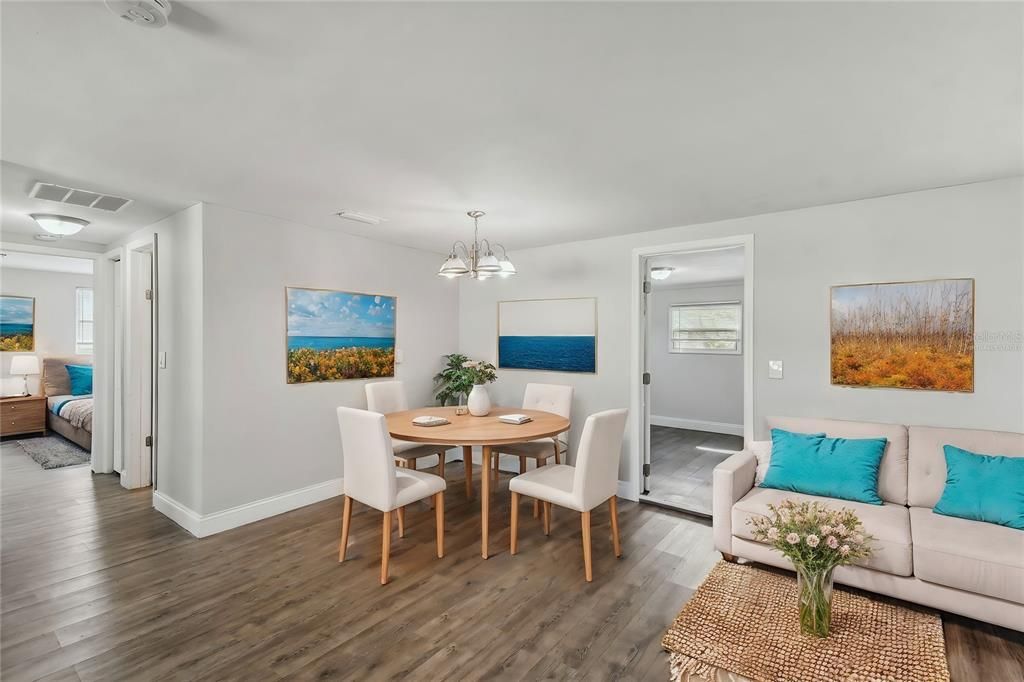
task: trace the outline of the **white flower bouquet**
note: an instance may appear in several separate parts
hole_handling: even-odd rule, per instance
[[[848,508],[832,509],[819,502],[799,502],[784,500],[780,505],[768,505],[769,514],[748,519],[755,539],[770,545],[790,560],[797,571],[801,630],[807,634],[823,637],[828,635],[831,619],[832,573],[835,567],[848,564],[870,556],[872,536],[868,535],[856,514]]]

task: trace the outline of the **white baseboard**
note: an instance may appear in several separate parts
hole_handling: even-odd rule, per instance
[[[153,493],[153,506],[195,536],[202,538],[341,495],[343,491],[343,483],[341,477],[209,514],[201,515],[159,492]]]
[[[717,422],[685,419],[652,415],[650,418],[651,425],[694,430],[732,435],[743,436],[744,432],[743,425]]]

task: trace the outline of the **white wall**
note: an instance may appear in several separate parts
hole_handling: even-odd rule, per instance
[[[827,417],[1024,431],[1024,362],[1020,338],[1024,324],[1024,179],[1014,178],[589,241],[511,253],[520,275],[506,280],[460,282],[460,351],[475,357],[495,361],[496,301],[510,299],[597,295],[599,312],[599,374],[592,376],[502,370],[492,392],[500,403],[517,404],[528,381],[566,382],[576,386],[573,444],[586,414],[630,404],[630,316],[631,254],[632,248],[739,234],[754,233],[755,349],[755,431],[763,435],[763,417],[772,414]],[[831,387],[829,380],[829,286],[836,284],[938,278],[943,277],[976,277],[976,331],[980,334],[1017,334],[1015,343],[978,343],[974,394]],[[627,446],[620,469],[620,480],[635,481],[639,468],[637,456]],[[767,380],[768,359],[785,360],[785,380]]]
[[[651,394],[652,423],[670,426],[742,434],[743,416],[743,356],[734,354],[669,353],[669,309],[673,304],[733,301],[743,301],[743,287],[741,283],[722,286],[684,286],[654,290],[651,295],[649,309],[649,365],[652,373]],[[750,351],[744,343],[743,353]]]
[[[4,267],[0,276],[0,289],[4,295],[35,297],[35,355],[41,359],[45,357],[75,355],[75,345],[76,287],[93,287],[93,276],[89,275],[9,268]],[[3,375],[2,394],[20,393],[23,385],[21,377],[11,377],[9,373],[11,358],[21,353],[1,352],[0,359]],[[40,376],[28,378],[30,393],[39,394]]]
[[[157,426],[156,431],[157,464],[156,479],[158,491],[190,509],[198,509],[202,499],[203,425],[203,404],[205,377],[203,370],[203,294],[204,290],[203,223],[204,204],[197,204],[126,237],[112,250],[119,253],[124,268],[128,261],[128,251],[157,237],[157,287],[156,304],[158,313],[157,350],[168,353],[168,367],[158,370]],[[106,428],[113,428],[112,403],[102,412]],[[112,328],[106,332],[104,347],[112,362]],[[103,436],[103,447],[112,448],[112,438]],[[113,315],[110,311],[105,318],[110,326],[113,322]],[[129,280],[128,271],[123,270],[125,286]],[[101,409],[98,403],[96,410],[99,418]],[[98,424],[94,419],[94,436]]]
[[[432,376],[440,369],[441,355],[458,350],[458,284],[435,276],[441,255],[386,244],[213,205],[204,205],[203,255],[204,265],[203,347],[204,389],[203,500],[197,511],[207,514],[342,477],[342,460],[335,408],[342,405],[366,408],[363,380],[290,385],[286,383],[285,286],[294,286],[397,295],[397,349],[404,357],[395,374],[404,381],[411,405],[432,404]]]

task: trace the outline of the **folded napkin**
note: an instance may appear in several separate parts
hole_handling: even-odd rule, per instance
[[[503,422],[513,424],[521,424],[533,421],[530,417],[524,414],[520,414],[511,414],[499,416],[498,419]]]

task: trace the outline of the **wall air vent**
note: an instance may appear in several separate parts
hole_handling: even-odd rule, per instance
[[[51,183],[37,182],[29,193],[30,197],[82,207],[87,207],[109,212],[116,212],[130,204],[132,200],[116,196],[103,194],[86,190],[72,188]]]

